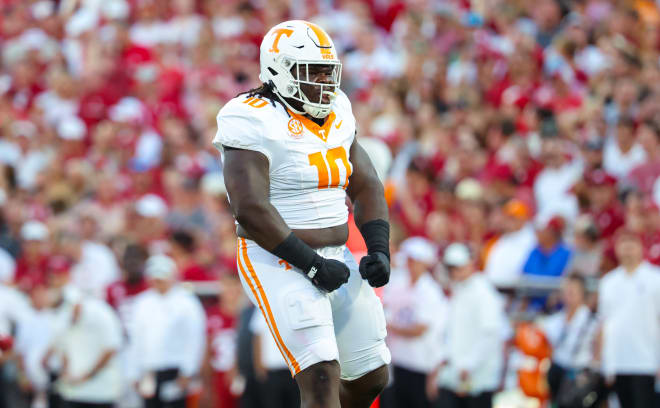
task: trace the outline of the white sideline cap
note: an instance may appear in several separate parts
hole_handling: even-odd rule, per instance
[[[454,267],[461,267],[466,265],[470,262],[471,258],[470,252],[467,246],[461,243],[453,243],[448,246],[445,250],[443,260],[446,265]]]
[[[48,228],[42,222],[32,220],[27,222],[22,225],[20,233],[23,240],[28,241],[44,241],[48,238],[49,234]]]
[[[434,265],[437,261],[437,250],[435,245],[430,241],[422,237],[412,237],[405,240],[401,245],[400,250],[407,258],[424,263],[428,265]]]
[[[174,278],[177,267],[175,262],[169,257],[165,255],[160,254],[158,255],[154,255],[147,259],[145,266],[145,274],[147,278],[151,279],[170,280]]]

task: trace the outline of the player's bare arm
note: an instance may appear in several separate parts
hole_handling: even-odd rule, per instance
[[[266,250],[271,251],[287,237],[291,232],[283,219],[268,199],[269,190],[268,161],[264,155],[255,151],[231,148],[225,146],[224,163],[224,171],[226,187],[231,199],[230,203],[232,212],[240,227],[239,235],[253,240]]]
[[[241,228],[253,240],[263,248],[301,270],[319,288],[329,293],[348,281],[350,271],[346,265],[338,261],[323,258],[308,245],[294,234],[268,199],[269,189],[268,160],[263,154],[253,151],[225,147],[224,172],[227,191],[231,199],[231,210]]]
[[[353,167],[353,173],[350,178],[347,193],[353,202],[355,221],[362,234],[368,249],[368,255],[362,258],[360,262],[360,274],[374,287],[384,286],[389,280],[390,271],[388,207],[384,197],[384,189],[368,156],[362,147],[358,144],[356,139],[352,144],[350,150],[350,156]]]

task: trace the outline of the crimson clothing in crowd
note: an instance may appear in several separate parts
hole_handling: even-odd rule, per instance
[[[645,194],[650,194],[653,190],[654,184],[660,175],[660,161],[656,161],[654,162],[650,162],[644,163],[634,168],[628,175],[628,180],[641,192]]]
[[[215,306],[207,309],[207,338],[211,353],[211,365],[214,371],[215,399],[217,408],[235,408],[238,402],[237,397],[231,394],[229,372],[235,365],[236,361],[237,345],[237,318],[222,311],[219,307]]]
[[[145,279],[140,280],[132,283],[124,280],[114,282],[107,287],[106,292],[106,300],[117,312],[125,329],[132,316],[132,309],[137,296],[149,288]]]
[[[651,231],[642,236],[645,249],[645,258],[653,264],[660,265],[660,231]]]
[[[619,205],[612,205],[602,210],[592,211],[590,215],[592,215],[601,234],[604,238],[610,237],[615,233],[618,228],[624,225],[625,219],[624,214]]]
[[[204,281],[213,280],[207,269],[200,265],[196,263],[190,263],[181,269],[180,274],[180,280],[185,281]]]
[[[36,283],[46,282],[48,269],[49,257],[45,255],[42,255],[34,259],[28,259],[24,257],[19,258],[16,263],[16,267],[14,281],[21,290],[27,290]]]
[[[94,126],[107,117],[109,108],[120,100],[121,94],[117,87],[119,78],[114,78],[116,79],[113,84],[107,84],[82,96],[78,113],[80,118],[85,122],[87,126]]]
[[[424,221],[419,225],[415,225],[406,213],[401,204],[396,202],[392,210],[394,216],[402,225],[405,229],[407,236],[426,236],[426,225]],[[426,219],[433,209],[433,199],[431,191],[429,191],[415,203],[419,211],[423,213],[423,218]]]

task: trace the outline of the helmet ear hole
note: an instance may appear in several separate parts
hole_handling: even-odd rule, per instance
[[[286,69],[290,69],[294,64],[294,62],[289,58],[286,57],[282,59],[282,64]]]
[[[273,68],[269,67],[267,68],[272,75],[275,76],[278,74],[277,71],[276,72]]]

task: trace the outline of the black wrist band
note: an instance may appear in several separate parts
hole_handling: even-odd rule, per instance
[[[270,252],[284,260],[290,264],[302,270],[307,274],[310,270],[318,261],[319,255],[309,246],[292,233],[275,248]]]
[[[365,241],[367,248],[369,254],[376,252],[383,252],[390,260],[389,245],[390,226],[387,221],[380,219],[367,222],[360,227],[360,231]]]

